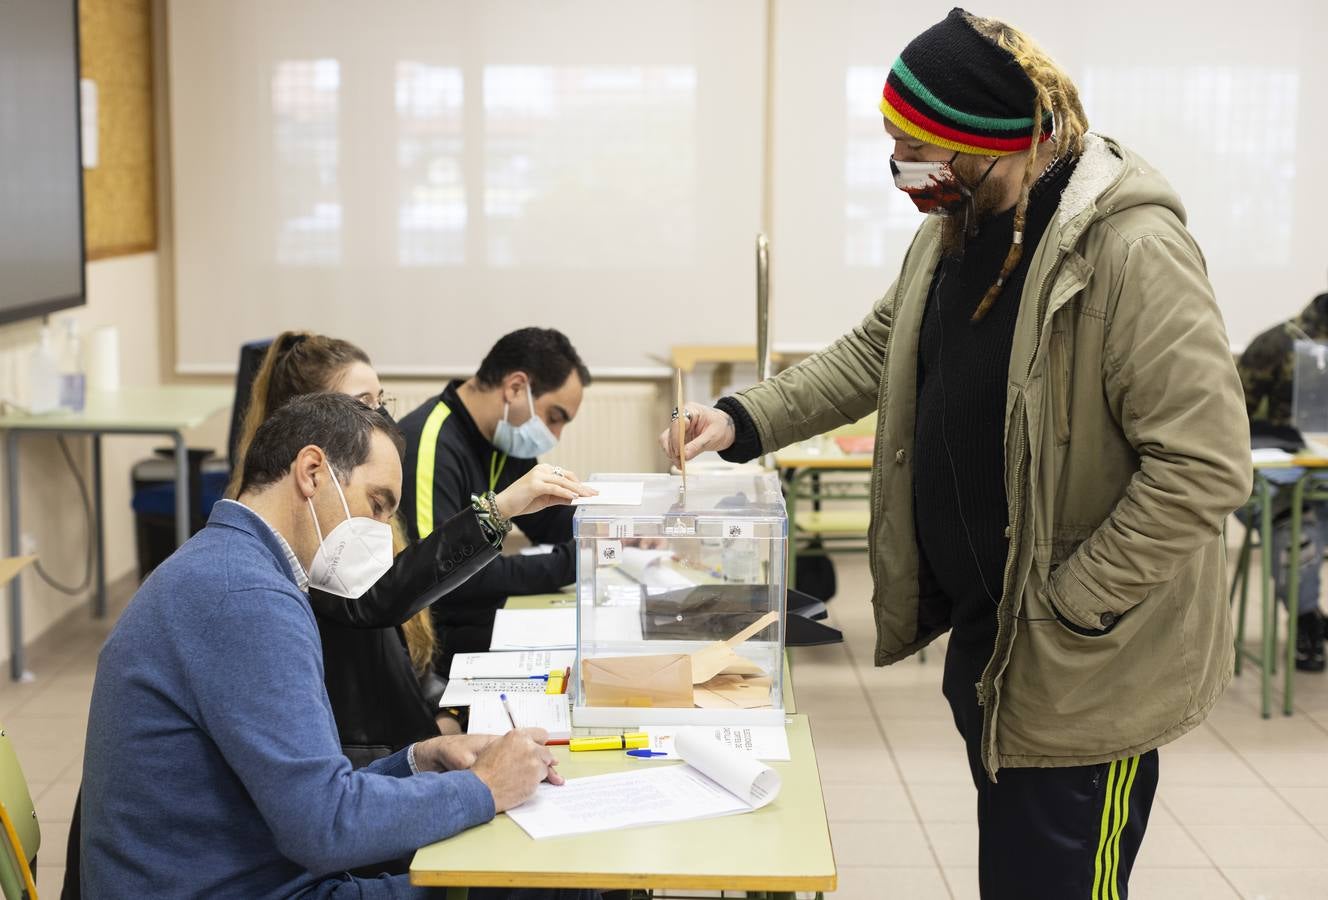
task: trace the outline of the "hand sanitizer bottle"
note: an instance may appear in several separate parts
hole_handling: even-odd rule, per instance
[[[60,388],[58,364],[51,347],[50,327],[44,324],[39,331],[39,342],[29,358],[28,378],[29,408],[33,414],[42,414],[51,412],[59,408]]]
[[[78,333],[76,319],[70,318],[65,321],[66,327],[66,341],[60,367],[60,397],[59,404],[62,408],[75,412],[80,412],[85,408],[86,386],[86,377],[82,360],[81,343]]]

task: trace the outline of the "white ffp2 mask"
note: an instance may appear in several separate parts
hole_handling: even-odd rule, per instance
[[[370,518],[351,516],[345,497],[335,473],[329,463],[328,470],[347,517],[324,538],[311,497],[307,500],[320,542],[308,572],[309,586],[347,599],[358,599],[391,568],[393,560],[393,538],[391,526]]]

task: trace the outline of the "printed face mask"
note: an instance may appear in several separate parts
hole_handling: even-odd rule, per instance
[[[898,161],[891,157],[891,169],[896,187],[908,194],[919,211],[931,215],[949,216],[959,212],[971,199],[973,194],[985,181],[995,164],[995,159],[974,186],[969,188],[954,170],[952,165],[959,155],[957,151],[949,161]]]

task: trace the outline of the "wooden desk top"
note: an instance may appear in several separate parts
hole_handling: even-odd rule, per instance
[[[434,886],[497,886],[684,889],[699,890],[833,891],[838,882],[809,724],[806,716],[791,716],[788,728],[792,761],[771,763],[784,781],[777,801],[749,814],[535,841],[506,816],[417,851],[410,870],[412,884]],[[562,774],[572,778],[614,772],[641,763],[616,752],[569,753],[565,747],[554,747]]]

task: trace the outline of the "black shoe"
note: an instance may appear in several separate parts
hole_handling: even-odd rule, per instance
[[[1297,634],[1295,667],[1298,671],[1313,672],[1323,672],[1325,668],[1324,636],[1325,628],[1324,618],[1320,612],[1316,610],[1299,616],[1297,622]]]

